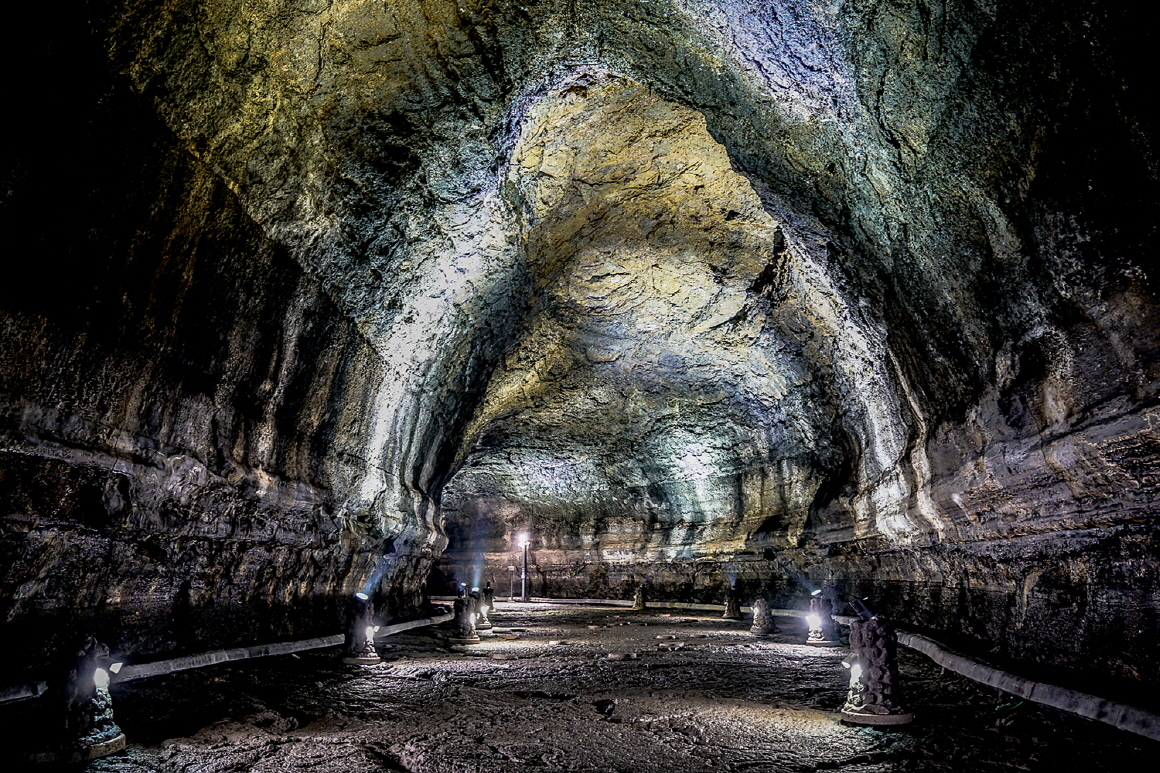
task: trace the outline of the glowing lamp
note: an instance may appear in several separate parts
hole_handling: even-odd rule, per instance
[[[858,683],[862,675],[862,667],[859,663],[855,663],[849,666],[850,676],[850,686],[853,687]]]
[[[528,548],[530,544],[530,540],[528,534],[521,534],[518,538],[520,547],[522,548],[523,556],[521,571],[521,600],[525,602],[530,601],[529,591],[527,579],[528,559]]]
[[[111,695],[108,688],[111,680],[110,669],[117,669],[107,647],[89,635],[80,646],[61,695],[64,701],[64,744],[54,744],[50,750],[29,755],[35,762],[62,763],[81,763],[119,751],[126,746],[125,736],[114,720]]]
[[[477,630],[491,630],[493,625],[489,618],[489,613],[495,609],[495,593],[491,582],[488,580],[480,596],[478,604],[479,617],[476,624]]]
[[[829,647],[841,646],[833,623],[832,606],[828,598],[824,596],[821,590],[812,591],[809,603],[809,612],[805,615],[808,631],[806,645]]]
[[[109,671],[115,674],[119,673],[124,664],[123,662],[117,662],[110,665]]]
[[[721,618],[728,620],[742,620],[739,595],[736,590],[736,580],[733,580],[725,589],[725,608]]]
[[[354,593],[348,609],[344,649],[342,659],[344,663],[355,665],[372,665],[380,662],[374,643],[374,635],[379,628],[373,621],[375,610],[366,593]]]
[[[455,634],[449,637],[449,641],[454,644],[475,644],[481,641],[476,629],[477,609],[477,599],[471,595],[455,599]]]

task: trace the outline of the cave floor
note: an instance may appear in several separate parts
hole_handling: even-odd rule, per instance
[[[782,634],[760,641],[748,633],[749,622],[666,612],[503,603],[494,616],[496,626],[478,646],[450,647],[445,629],[420,629],[385,640],[382,665],[344,666],[332,650],[221,665],[118,686],[114,690],[117,720],[132,741],[125,752],[87,764],[85,771],[184,771],[190,773],[238,771],[407,771],[411,773],[498,773],[517,770],[647,773],[666,771],[984,771],[1152,769],[1160,745],[1097,723],[1022,702],[945,672],[919,654],[900,649],[903,682],[916,722],[902,729],[882,730],[841,725],[837,712],[845,693],[844,649],[819,649],[795,643],[805,637],[799,620],[781,617]],[[636,659],[608,660],[608,653],[637,654]]]

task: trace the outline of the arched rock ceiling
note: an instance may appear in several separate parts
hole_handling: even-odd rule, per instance
[[[879,331],[850,308],[820,264],[826,250],[817,238],[773,219],[746,178],[733,170],[726,150],[710,136],[699,113],[665,100],[638,83],[605,74],[578,74],[529,111],[505,181],[522,206],[524,261],[540,299],[492,380],[467,436],[482,434],[469,469],[460,472],[447,493],[448,503],[481,496],[544,511],[535,520],[538,535],[552,530],[583,535],[586,546],[637,548],[651,544],[681,555],[708,548],[737,550],[769,518],[779,518],[786,537],[798,535],[821,480],[839,467],[844,435],[856,436],[864,450],[858,477],[867,490],[895,485],[886,503],[866,502],[860,518],[868,530],[906,528],[903,500],[909,493],[896,477],[909,428]],[[595,507],[620,524],[610,544],[596,536],[610,524],[584,515]],[[779,492],[764,499],[755,487]]]
[[[1131,460],[1154,457],[1155,305],[1138,259],[1152,239],[1156,168],[1138,77],[1115,45],[1131,20],[1082,2],[1049,11],[1033,3],[782,0],[612,2],[205,0],[198,2],[125,2],[108,37],[110,54],[189,150],[225,181],[254,220],[320,282],[383,362],[372,396],[344,425],[344,453],[329,456],[327,482],[340,514],[369,534],[408,535],[418,550],[442,548],[440,501],[445,489],[454,529],[466,534],[482,518],[503,546],[513,527],[539,522],[548,543],[561,549],[652,545],[663,555],[726,554],[744,547],[864,539],[920,545],[1107,525],[1128,517],[1116,491],[1150,501],[1155,482]]]

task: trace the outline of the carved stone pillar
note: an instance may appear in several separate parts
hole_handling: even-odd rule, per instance
[[[374,607],[365,593],[357,593],[352,599],[347,616],[346,637],[342,661],[347,664],[372,665],[381,662],[374,644],[374,634],[377,628],[374,624]]]
[[[904,708],[898,696],[899,679],[896,656],[897,642],[892,626],[876,617],[866,620],[857,620],[851,623],[850,644],[852,653],[847,662],[850,668],[850,685],[847,700],[841,711],[841,719],[849,724],[868,725],[890,725],[907,724],[913,720],[913,715]]]
[[[770,609],[768,602],[762,598],[758,598],[752,602],[753,617],[753,621],[750,632],[758,636],[767,636],[775,634],[779,632]]]
[[[740,620],[742,617],[738,595],[734,584],[729,584],[725,590],[725,610],[721,618],[731,620]]]
[[[451,642],[458,644],[475,644],[481,641],[476,629],[477,601],[473,596],[469,595],[455,600],[455,617],[456,635],[450,638]]]
[[[44,750],[25,755],[26,762],[42,764],[79,763],[105,756],[122,750],[126,744],[126,737],[114,721],[111,696],[109,692],[110,670],[114,669],[108,648],[89,635],[77,650],[74,662],[63,685],[58,686],[57,694],[62,703],[63,713],[62,724],[45,735],[49,745]]]
[[[832,647],[840,646],[840,640],[837,634],[832,615],[832,606],[828,598],[817,592],[810,598],[810,611],[807,617],[807,623],[809,627],[806,644],[814,646]]]

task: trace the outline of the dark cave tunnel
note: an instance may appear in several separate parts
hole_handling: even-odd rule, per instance
[[[1159,193],[1149,54],[1155,34],[1127,9],[1081,0],[1053,4],[915,0],[590,1],[87,0],[57,14],[52,32],[23,34],[7,49],[11,136],[0,152],[0,219],[11,273],[0,287],[0,567],[2,712],[50,700],[80,641],[91,635],[128,664],[336,635],[355,592],[367,592],[383,625],[431,616],[462,581],[518,596],[521,567],[549,617],[513,610],[519,626],[587,627],[565,600],[629,600],[643,584],[652,603],[721,605],[727,588],[781,610],[804,610],[819,589],[846,615],[857,598],[902,628],[1022,674],[1157,712],[1158,552],[1160,336],[1154,256]],[[451,762],[368,737],[357,750],[367,770],[612,769],[513,752]],[[297,708],[289,686],[322,661],[262,666],[283,704],[190,713],[210,723],[238,711],[292,735],[330,710]],[[141,744],[120,770],[251,769],[190,766],[161,742],[203,729],[141,724]],[[867,770],[938,769],[910,740],[859,762]],[[129,718],[187,685],[174,676],[125,696]],[[628,692],[598,699],[595,720],[628,714]],[[305,770],[306,762],[272,752],[252,769]],[[556,693],[507,671],[522,702]],[[641,746],[617,770],[655,770]],[[319,681],[370,690],[335,666]],[[231,665],[228,678],[261,691],[258,674]],[[394,695],[420,715],[442,698]],[[26,683],[50,686],[45,697],[9,700]],[[629,625],[600,612],[595,636]],[[1146,751],[1151,741],[1124,734],[1109,742]],[[756,769],[799,769],[771,752]],[[1060,763],[1013,751],[1032,770]],[[835,689],[818,675],[818,712]],[[781,704],[773,690],[743,699]]]

